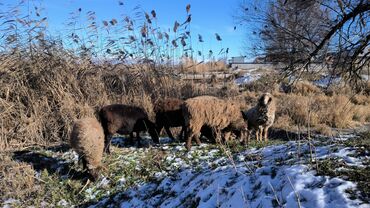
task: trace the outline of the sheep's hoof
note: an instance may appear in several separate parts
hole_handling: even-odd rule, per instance
[[[109,155],[111,154],[111,153],[110,149],[105,149],[105,151],[104,152]]]

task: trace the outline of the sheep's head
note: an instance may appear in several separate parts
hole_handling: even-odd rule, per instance
[[[265,93],[259,98],[258,102],[258,106],[259,105],[263,107],[267,107],[271,102],[272,104],[273,96],[269,93]]]

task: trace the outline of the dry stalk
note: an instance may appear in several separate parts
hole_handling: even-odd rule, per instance
[[[78,193],[77,195],[81,194],[82,192],[87,186],[90,182],[90,180],[89,178],[83,187]]]
[[[278,198],[275,190],[269,181],[269,185],[274,194],[275,199],[279,206],[282,207],[282,205]]]
[[[293,190],[295,194],[298,205],[299,208],[301,208],[300,198],[293,185],[289,176],[287,176],[289,183]]]

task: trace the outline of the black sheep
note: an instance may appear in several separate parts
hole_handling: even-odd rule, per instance
[[[144,131],[148,131],[150,135],[155,143],[159,143],[159,138],[157,132],[156,132],[154,123],[149,120],[147,114],[144,109],[139,107],[127,105],[119,104],[114,104],[112,105],[104,106],[99,113],[100,120],[103,127],[105,136],[105,140],[104,151],[109,154],[110,152],[110,144],[112,136],[116,133],[125,134],[130,134],[131,142],[133,138],[133,133],[135,132],[140,145],[140,139],[139,132]]]

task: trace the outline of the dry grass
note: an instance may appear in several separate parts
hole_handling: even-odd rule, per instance
[[[163,74],[159,69],[149,65],[135,65],[129,70],[118,67],[114,70],[110,70],[110,66],[106,64],[98,65],[87,62],[77,64],[60,57],[53,61],[47,56],[34,57],[36,62],[24,62],[7,55],[0,57],[2,63],[7,63],[3,68],[0,89],[6,89],[0,92],[1,138],[0,147],[2,151],[19,149],[23,147],[35,145],[47,146],[52,143],[67,141],[73,121],[80,118],[94,116],[97,110],[104,105],[115,103],[122,103],[141,106],[148,112],[150,119],[154,120],[153,103],[160,97],[176,97],[184,99],[200,95],[232,96],[240,93],[234,84],[222,84],[212,87],[208,85],[178,80],[175,76]]]
[[[361,106],[352,104],[348,96],[342,95],[327,96],[323,94],[309,96],[305,96],[293,94],[281,94],[279,98],[278,111],[277,113],[279,126],[282,127],[282,121],[286,121],[289,126],[293,120],[293,124],[305,126],[317,127],[323,129],[323,125],[339,128],[348,128],[353,126],[355,121],[365,122],[368,118],[369,112],[369,106]],[[279,122],[279,117],[283,118]]]
[[[322,92],[322,90],[321,89],[310,82],[306,81],[300,81],[293,85],[291,91],[296,94],[304,96],[308,96],[314,94],[321,94]]]
[[[367,106],[365,105],[369,106],[370,104],[370,97],[369,95],[361,94],[357,94],[351,97],[351,102],[357,105],[363,105]]]
[[[367,105],[356,105],[354,109],[353,120],[362,123],[366,122],[370,122],[370,106],[369,104]]]
[[[28,197],[32,195],[32,193],[36,191],[38,187],[35,184],[35,179],[34,175],[35,173],[31,165],[27,163],[21,162],[16,162],[12,160],[10,156],[6,155],[0,155],[0,162],[1,160],[0,169],[0,177],[1,181],[0,186],[0,199],[5,199],[16,196],[20,198]]]
[[[334,131],[328,126],[324,124],[319,124],[315,126],[315,131],[316,129],[317,133],[327,136],[334,136],[336,135]]]
[[[195,59],[187,58],[183,58],[182,61],[181,68],[181,72],[184,73],[189,73],[202,74],[206,73],[223,72],[228,72],[228,69],[226,65],[225,61],[220,60],[216,61],[210,60],[212,61],[203,62],[193,60]]]
[[[6,90],[0,91],[0,112],[2,124],[0,146],[1,150],[13,150],[34,145],[47,146],[55,142],[59,143],[66,141],[71,130],[71,125],[75,119],[94,115],[97,109],[106,104],[123,103],[135,105],[143,107],[153,120],[153,103],[160,97],[177,97],[183,99],[201,95],[210,95],[235,100],[241,105],[243,109],[247,109],[254,105],[261,92],[271,91],[278,101],[275,127],[286,129],[294,129],[297,125],[315,127],[319,129],[324,129],[324,127],[348,128],[359,122],[370,122],[369,96],[365,94],[336,94],[330,95],[306,82],[299,84],[289,93],[280,93],[278,82],[269,75],[264,76],[259,80],[247,86],[245,91],[241,91],[232,81],[213,84],[178,80],[176,76],[165,73],[168,68],[157,68],[150,65],[138,65],[130,66],[129,70],[122,65],[112,70],[110,64],[93,64],[89,62],[82,62],[78,64],[62,57],[54,57],[52,62],[48,56],[33,57],[38,62],[26,62],[4,54],[1,58],[2,63],[8,64],[2,66],[0,87]]]
[[[279,91],[280,86],[279,82],[281,81],[281,77],[279,76],[277,72],[273,71],[265,74],[264,74],[256,81],[244,85],[244,90],[248,91],[259,92],[267,92],[271,93]]]

